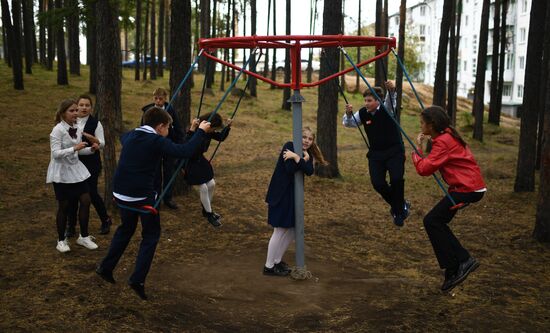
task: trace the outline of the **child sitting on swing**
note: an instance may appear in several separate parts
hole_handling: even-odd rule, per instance
[[[211,129],[205,135],[205,139],[189,160],[185,169],[185,178],[188,183],[199,187],[200,199],[202,207],[202,214],[212,226],[217,227],[221,226],[221,216],[212,210],[212,203],[215,186],[214,174],[212,166],[210,162],[204,155],[208,150],[212,139],[222,143],[228,137],[231,127],[232,119],[227,119],[227,125],[223,128],[223,121],[221,116],[215,113],[210,121],[211,125]],[[202,115],[198,118],[193,120],[190,128],[187,134],[187,138],[192,137],[195,131],[201,122],[207,120],[211,117],[211,113]]]

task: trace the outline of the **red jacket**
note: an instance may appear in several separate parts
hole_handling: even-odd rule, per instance
[[[449,128],[444,133],[432,139],[432,150],[426,157],[422,158],[415,152],[412,153],[412,160],[419,175],[428,176],[439,170],[443,179],[449,186],[449,192],[474,192],[486,188],[480,169],[468,147],[463,147],[449,132]]]

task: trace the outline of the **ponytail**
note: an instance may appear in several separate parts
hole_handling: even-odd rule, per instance
[[[442,107],[433,105],[422,111],[421,115],[423,119],[426,124],[432,124],[433,130],[441,134],[447,132],[460,143],[465,148],[467,144],[460,135],[454,127],[450,125],[450,118]]]

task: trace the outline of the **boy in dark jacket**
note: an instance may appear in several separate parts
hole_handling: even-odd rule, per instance
[[[133,207],[138,209],[146,205],[153,206],[158,194],[155,190],[154,181],[157,170],[163,156],[169,156],[177,158],[189,158],[201,144],[205,135],[205,131],[209,131],[210,123],[205,121],[201,123],[195,135],[185,144],[176,144],[167,138],[172,121],[170,115],[165,111],[157,107],[153,107],[144,113],[143,120],[144,125],[126,134],[122,139],[123,145],[118,165],[113,180],[113,195],[116,201],[126,207]],[[130,208],[120,208],[121,222],[114,235],[108,253],[95,271],[105,280],[114,284],[113,271],[126,248],[137,227],[138,216],[142,225],[142,239],[136,260],[135,269],[128,281],[131,288],[143,299],[147,299],[144,289],[144,282],[151,265],[156,247],[160,237],[160,218],[159,214],[140,212]]]

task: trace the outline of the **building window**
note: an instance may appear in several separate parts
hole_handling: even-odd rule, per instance
[[[511,97],[512,93],[512,86],[510,84],[507,84],[503,85],[503,96],[507,97]]]
[[[527,11],[528,4],[528,0],[521,0],[521,13],[526,13]]]
[[[523,98],[523,96],[524,86],[522,85],[518,85],[517,97],[519,98]]]
[[[512,69],[513,65],[513,53],[512,55],[511,53],[506,55],[506,69],[508,70]]]
[[[463,61],[464,72],[465,71],[467,70],[467,61]]]
[[[426,31],[425,27],[426,29],[425,25],[419,25],[419,32],[420,36],[425,36],[425,29]]]
[[[399,17],[395,17],[394,19],[395,21],[395,25],[398,26],[399,24]]]
[[[520,56],[519,59],[519,68],[521,69],[525,69],[525,58],[524,56]]]
[[[520,28],[520,33],[519,42],[525,42],[526,40],[526,28]]]
[[[465,17],[465,23],[464,21],[465,26],[468,26],[469,17],[467,14]]]
[[[425,16],[426,12],[426,8],[427,7],[423,6],[421,7],[420,8],[420,16]]]

